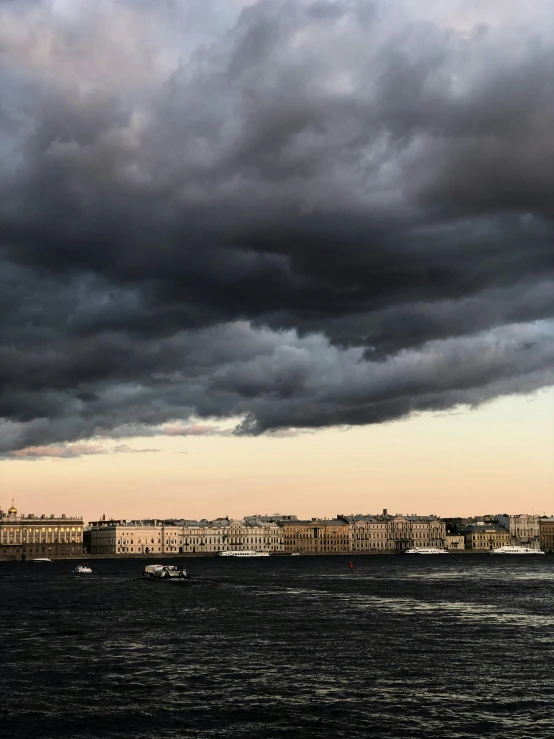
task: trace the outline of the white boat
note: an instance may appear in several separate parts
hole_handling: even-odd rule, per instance
[[[406,554],[431,555],[436,554],[449,554],[448,550],[444,549],[434,548],[422,548],[416,547],[405,551]]]
[[[220,551],[217,556],[226,557],[239,557],[243,558],[256,557],[268,557],[270,556],[269,552],[256,551],[252,550],[244,550],[240,551]]]
[[[142,572],[143,577],[150,579],[168,579],[188,580],[190,577],[185,568],[172,565],[167,565],[153,564],[145,566],[143,573]]]
[[[36,562],[52,562],[52,560],[48,558],[38,558],[31,561]]]
[[[83,574],[88,574],[92,573],[92,569],[86,564],[84,563],[80,565],[77,565],[73,571],[74,573]]]
[[[289,555],[291,556],[300,556],[300,553],[298,552],[294,552]]]
[[[513,546],[507,545],[491,550],[490,553],[493,554],[520,555],[544,555],[543,551],[539,549],[534,549],[529,547],[521,546]]]

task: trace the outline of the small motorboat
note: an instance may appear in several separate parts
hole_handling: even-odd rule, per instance
[[[405,554],[427,555],[444,554],[449,554],[448,550],[431,547],[427,548],[423,547],[414,547],[416,548],[409,549],[405,551]]]
[[[43,562],[50,563],[53,561],[51,559],[47,558],[37,558],[32,560],[34,562],[45,563]]]
[[[88,574],[92,573],[92,569],[86,564],[84,563],[75,567],[73,571],[74,573],[79,574]]]

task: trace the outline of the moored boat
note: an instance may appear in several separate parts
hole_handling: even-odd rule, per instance
[[[142,572],[143,577],[150,579],[171,579],[186,580],[190,579],[190,576],[185,568],[172,565],[167,565],[154,564],[145,566],[143,573]]]
[[[47,563],[51,563],[52,561],[51,559],[47,558],[37,558],[30,561],[42,563],[46,562]]]
[[[505,545],[490,551],[491,554],[518,555],[544,555],[543,551],[539,549],[534,549],[530,547],[521,546],[517,546]]]
[[[449,554],[448,550],[444,549],[434,548],[428,548],[416,547],[405,551],[406,554],[431,555],[434,554]]]
[[[238,551],[222,551],[218,552],[218,556],[225,557],[237,557],[241,558],[258,557],[269,557],[271,553],[267,552],[250,550],[245,550],[241,551],[237,550]]]

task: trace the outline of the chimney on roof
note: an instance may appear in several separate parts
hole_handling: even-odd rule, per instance
[[[388,509],[384,508],[383,511],[383,516],[387,516],[388,514]]]

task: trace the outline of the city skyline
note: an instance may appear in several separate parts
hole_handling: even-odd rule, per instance
[[[299,518],[291,513],[247,516],[242,519],[218,518],[212,521],[181,519],[110,520],[105,518],[85,524],[82,519],[68,516],[23,515],[13,504],[7,512],[0,509],[0,561],[23,561],[41,554],[56,558],[86,555],[106,557],[133,557],[154,554],[161,556],[235,556],[262,556],[296,554],[382,554],[415,553],[438,554],[453,552],[508,554],[537,554],[552,553],[554,541],[554,518],[528,514],[481,516],[465,519],[442,519],[432,515],[393,515],[386,510],[374,515],[338,515],[333,518]]]

